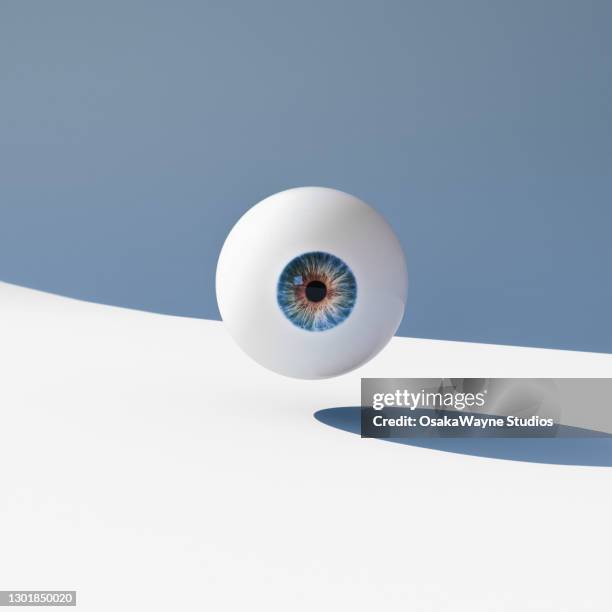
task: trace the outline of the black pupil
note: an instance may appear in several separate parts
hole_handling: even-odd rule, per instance
[[[326,297],[327,290],[325,284],[320,281],[315,280],[308,283],[305,290],[306,297],[309,301],[314,302],[319,302]]]

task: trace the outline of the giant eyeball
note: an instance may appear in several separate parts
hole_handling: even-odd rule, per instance
[[[303,187],[280,192],[265,199],[245,213],[230,232],[221,250],[216,273],[216,290],[219,309],[226,328],[241,348],[261,365],[278,373],[298,378],[317,379],[343,374],[367,362],[385,346],[398,328],[404,313],[407,289],[406,261],[398,239],[384,219],[374,210],[356,197],[333,189],[318,187]]]

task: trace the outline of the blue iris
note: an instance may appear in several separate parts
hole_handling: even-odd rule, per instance
[[[286,265],[279,278],[277,288],[277,301],[283,313],[294,325],[308,331],[325,331],[337,326],[349,316],[355,304],[357,293],[357,284],[351,269],[339,258],[329,253],[314,251],[297,256]]]

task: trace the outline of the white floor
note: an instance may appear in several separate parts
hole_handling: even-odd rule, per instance
[[[177,318],[79,302],[0,283],[0,589],[76,589],[81,611],[248,611],[383,610],[496,612],[610,610],[609,556],[612,549],[612,468],[556,466],[471,457],[359,438],[316,421],[312,413],[324,407],[359,405],[359,377],[612,376],[612,356],[397,338],[379,357],[359,371],[331,381],[291,381],[263,370],[239,352],[218,322]]]

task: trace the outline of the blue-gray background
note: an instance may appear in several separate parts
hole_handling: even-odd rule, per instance
[[[0,279],[89,300],[182,315],[217,318],[213,270],[225,235],[244,210],[269,194],[296,185],[326,185],[352,192],[377,207],[398,231],[408,256],[411,283],[408,308],[401,335],[612,352],[611,222],[612,218],[612,1],[439,1],[183,1],[3,1],[0,5]]]

